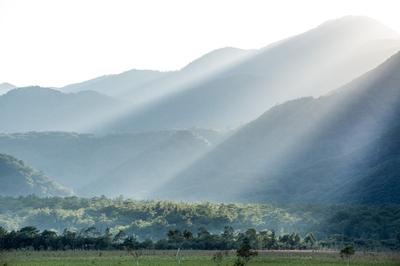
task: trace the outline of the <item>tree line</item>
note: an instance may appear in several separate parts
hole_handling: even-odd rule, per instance
[[[118,233],[121,228],[126,236],[135,236],[137,241],[141,242],[147,239],[151,240],[154,246],[159,240],[173,247],[173,241],[165,242],[160,240],[168,240],[167,233],[177,229],[183,234],[185,230],[193,232],[196,238],[200,228],[206,228],[213,238],[212,244],[199,241],[195,242],[199,246],[221,245],[221,239],[214,237],[225,230],[226,225],[232,226],[236,232],[244,232],[249,228],[254,228],[258,233],[263,232],[275,233],[275,238],[298,238],[289,232],[295,232],[304,239],[311,231],[318,241],[319,247],[341,249],[346,243],[365,250],[390,249],[400,249],[400,205],[305,205],[301,204],[277,206],[266,204],[198,203],[190,203],[163,201],[139,201],[120,197],[113,199],[102,197],[89,198],[71,197],[58,197],[40,198],[35,196],[17,197],[0,197],[0,225],[10,232],[17,231],[27,226],[33,226],[42,231],[53,228],[59,237],[64,234],[65,228],[78,235],[89,228],[93,228],[102,236],[108,227],[113,236]],[[290,246],[286,242],[280,246]],[[263,240],[264,235],[257,238]]]
[[[164,250],[171,249],[223,250],[228,250],[239,249],[242,243],[247,243],[251,249],[311,249],[318,248],[318,242],[311,233],[302,238],[295,233],[278,236],[274,231],[257,231],[254,229],[249,229],[244,232],[236,232],[231,226],[226,226],[222,233],[216,234],[211,233],[204,228],[200,228],[196,233],[186,229],[182,230],[177,229],[168,231],[166,237],[155,241],[148,239],[141,241],[134,235],[131,235],[121,230],[113,234],[108,228],[102,233],[94,227],[85,228],[79,231],[65,230],[60,234],[52,230],[45,230],[41,231],[33,226],[28,226],[17,230],[8,231],[0,226],[0,250],[30,249],[35,250],[110,250],[114,249],[121,250],[131,250],[154,249]]]

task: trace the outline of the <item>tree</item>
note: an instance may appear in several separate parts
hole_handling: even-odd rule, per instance
[[[39,235],[39,230],[35,227],[31,226],[27,226],[20,229],[17,234],[17,243],[22,246],[29,247],[34,247],[35,241],[38,237]]]
[[[218,266],[221,266],[225,258],[228,254],[228,252],[226,251],[219,251],[215,253],[214,253],[212,257],[212,261]]]
[[[5,247],[4,239],[7,234],[7,230],[0,226],[0,250],[3,250]]]
[[[237,250],[236,252],[237,256],[237,258],[234,265],[237,266],[245,266],[250,261],[252,257],[254,257],[258,255],[257,251],[253,251],[251,248],[250,242],[249,238],[245,237],[244,237],[240,246]]]
[[[114,244],[121,245],[124,241],[126,239],[127,235],[124,230],[119,230],[119,232],[114,236],[113,241]]]
[[[352,255],[353,256],[355,254],[355,250],[354,250],[353,246],[347,246],[341,250],[340,253],[340,254],[342,258],[346,258],[347,260],[347,265],[351,264],[350,263],[350,259]]]
[[[192,240],[193,238],[193,233],[190,231],[186,229],[183,231],[183,236],[185,240]]]
[[[128,253],[133,257],[136,262],[136,265],[139,266],[139,264],[140,258],[143,254],[142,250],[140,250],[134,249],[136,250],[128,250]]]
[[[46,250],[51,249],[55,244],[57,238],[57,234],[55,231],[49,230],[44,230],[40,235],[39,241],[40,247],[44,248]]]
[[[309,233],[304,239],[304,243],[306,244],[307,248],[311,248],[309,247],[313,248],[316,242],[316,240],[313,234],[311,233]]]

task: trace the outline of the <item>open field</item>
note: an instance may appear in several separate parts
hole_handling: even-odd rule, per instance
[[[5,265],[10,266],[65,266],[74,265],[81,266],[98,265],[102,266],[137,265],[137,262],[134,257],[123,251],[76,251],[54,252],[49,251],[43,252],[15,251],[17,252],[10,252],[2,253],[2,262],[1,266]],[[249,265],[322,265],[326,266],[343,265],[347,265],[347,261],[341,259],[338,253],[334,252],[313,252],[277,251],[265,252],[260,252],[259,256],[249,263]],[[367,266],[371,265],[394,266],[400,265],[400,253],[357,253],[351,260],[350,265],[359,265]],[[179,265],[178,261],[175,255],[175,251],[145,251],[140,257],[138,261],[138,265],[149,266],[166,266]],[[197,266],[210,265],[218,265],[211,260],[214,251],[182,251],[180,257],[181,260],[180,265]],[[232,252],[220,265],[233,265],[234,255]]]

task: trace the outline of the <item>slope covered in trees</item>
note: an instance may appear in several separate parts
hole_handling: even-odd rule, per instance
[[[221,200],[225,201],[240,200],[276,202],[333,202],[374,203],[399,203],[400,173],[399,119],[400,115],[400,52],[378,67],[350,83],[326,96],[318,98],[304,98],[288,102],[273,108],[254,121],[245,126],[230,138],[177,176],[175,181],[170,182],[170,186],[156,192],[169,198]],[[229,184],[230,190],[219,194],[219,188]]]
[[[118,235],[120,231],[124,237],[133,236],[135,240],[143,241],[147,239],[157,240],[164,239],[168,236],[168,241],[160,241],[159,249],[174,248],[187,244],[187,248],[208,248],[215,249],[224,244],[216,234],[235,239],[239,232],[254,236],[256,231],[262,231],[270,239],[273,234],[276,238],[286,238],[280,242],[274,243],[283,248],[297,248],[289,243],[293,240],[303,238],[312,233],[315,238],[332,246],[341,244],[345,241],[365,247],[377,248],[382,245],[391,248],[399,248],[399,229],[400,214],[398,205],[361,206],[339,205],[308,205],[300,204],[277,207],[273,205],[263,204],[224,204],[202,203],[181,203],[161,201],[138,201],[119,199],[95,198],[88,199],[75,197],[59,198],[39,198],[31,196],[18,198],[0,197],[0,226],[9,231],[19,229],[25,226],[34,226],[41,230],[48,230],[53,229],[60,234],[73,233],[76,238],[88,236],[100,236],[105,232],[109,235]],[[183,235],[185,231],[191,233],[194,239],[197,235],[203,236],[192,243],[183,241]],[[265,246],[267,242],[263,241],[258,243]],[[271,248],[276,248],[273,242]],[[255,230],[246,230],[250,228]]]
[[[222,138],[222,134],[215,131],[194,129],[192,130],[147,132],[124,134],[100,135],[54,132],[38,132],[7,134],[0,134],[0,150],[22,159],[34,167],[53,177],[59,182],[73,188],[78,195],[102,195],[115,196],[122,195],[139,198],[145,198],[149,192],[160,186],[167,180],[211,149]]]
[[[35,170],[26,165],[23,161],[19,160],[14,157],[4,154],[0,154],[0,195],[16,196],[20,196],[33,194],[44,197],[51,196],[67,196],[72,194],[72,191],[60,185],[50,178]]]

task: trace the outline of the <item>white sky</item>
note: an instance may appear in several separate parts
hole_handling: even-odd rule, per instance
[[[271,42],[305,31],[327,20],[347,15],[365,15],[379,20],[400,33],[400,1],[380,0],[373,1],[307,0],[246,1],[224,0],[160,0],[124,1],[112,0],[106,1],[94,0],[0,0],[0,82],[8,82],[21,86],[33,85],[52,86],[60,86],[96,77],[104,74],[117,73],[134,68],[141,69],[172,70],[180,68],[201,55],[217,48],[228,46],[243,48],[260,48]]]

